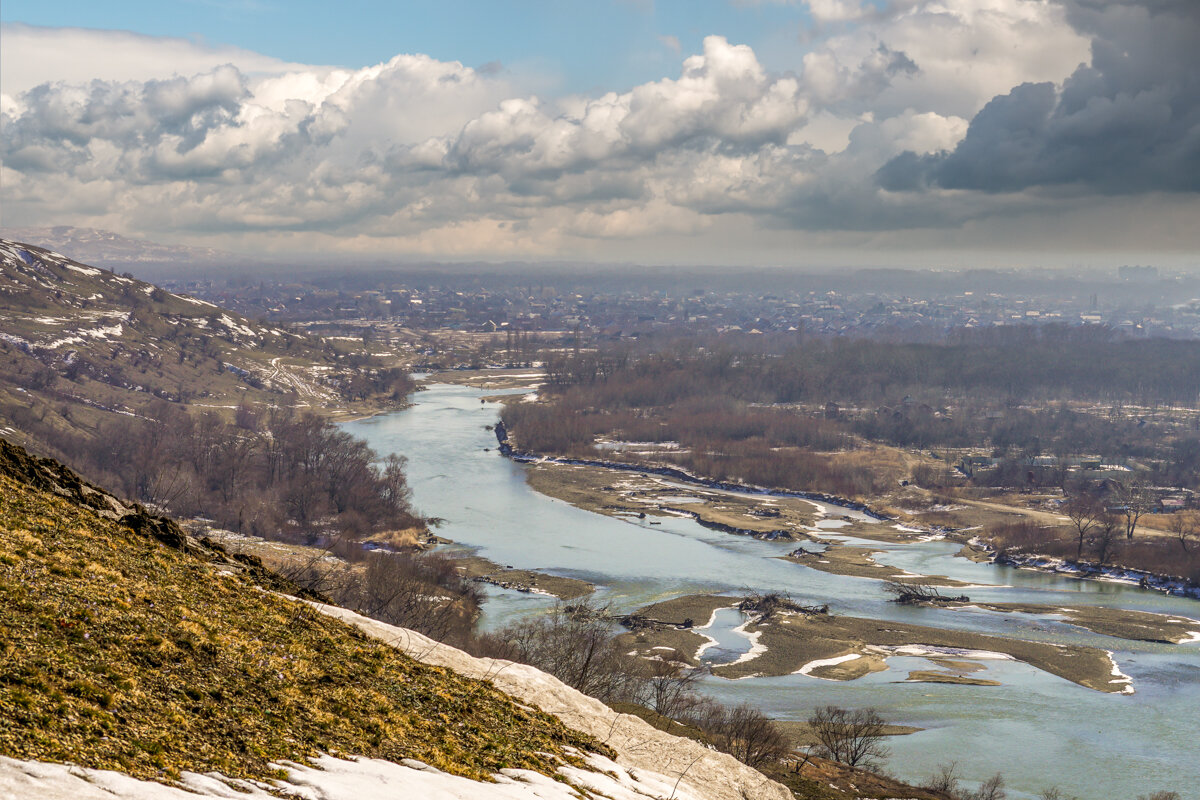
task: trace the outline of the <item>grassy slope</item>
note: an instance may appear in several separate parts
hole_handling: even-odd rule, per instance
[[[489,685],[421,664],[296,601],[257,588],[270,576],[181,536],[174,524],[139,513],[115,522],[96,513],[101,495],[52,462],[31,460],[18,449],[0,441],[0,609],[0,750],[0,754],[119,770],[140,777],[163,780],[187,770],[261,779],[271,776],[270,761],[302,760],[319,752],[419,759],[449,772],[479,778],[504,767],[524,767],[551,774],[566,745],[605,753],[605,747],[543,713],[523,709]]]

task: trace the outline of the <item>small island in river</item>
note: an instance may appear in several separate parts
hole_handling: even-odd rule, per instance
[[[974,674],[986,670],[986,663],[1014,659],[1098,692],[1132,694],[1132,681],[1121,673],[1109,651],[1100,648],[1031,641],[882,620],[867,619],[805,610],[779,610],[768,615],[750,614],[740,629],[752,642],[751,650],[734,661],[712,666],[713,675],[730,679],[797,674],[832,680],[851,680],[888,669],[887,659],[896,656],[923,657],[940,670],[912,670],[906,680],[995,686],[1000,682]],[[713,640],[704,633],[719,609],[737,606],[737,598],[712,595],[690,595],[646,606],[630,616],[634,630],[624,636],[631,649],[652,658],[656,649],[670,648],[691,664],[697,664]],[[1088,609],[1073,623],[1110,634],[1142,639],[1156,625],[1162,633],[1154,641],[1189,641],[1180,631],[1197,622],[1169,616],[1107,609]],[[1128,613],[1136,617],[1138,628],[1120,618]]]

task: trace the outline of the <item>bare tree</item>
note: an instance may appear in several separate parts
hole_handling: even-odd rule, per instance
[[[757,768],[781,760],[788,751],[787,739],[775,724],[760,711],[747,704],[743,704],[730,708],[711,701],[699,703],[687,719],[710,736],[717,749],[730,754],[747,765]]]
[[[1099,525],[1105,514],[1104,506],[1089,494],[1076,494],[1070,497],[1063,510],[1074,528],[1077,540],[1077,553],[1076,560],[1081,560],[1084,543],[1091,531]]]
[[[1117,482],[1114,497],[1120,504],[1124,519],[1126,540],[1132,540],[1138,523],[1142,515],[1151,509],[1153,501],[1153,495],[1144,479],[1140,478],[1132,478]]]
[[[1106,513],[1094,530],[1091,540],[1095,551],[1097,560],[1101,566],[1107,563],[1121,546],[1120,535],[1122,531],[1121,520],[1114,515]]]
[[[1042,790],[1037,796],[1037,800],[1072,800],[1060,789],[1056,786],[1052,786]]]
[[[883,585],[884,591],[894,596],[894,601],[901,604],[951,603],[956,602],[968,602],[970,598],[965,595],[953,596],[942,595],[936,586],[923,583],[903,583],[896,581],[885,581]]]
[[[883,743],[886,722],[873,708],[851,710],[829,705],[815,711],[807,721],[820,745],[821,753],[831,759],[856,767],[875,767],[891,753]]]
[[[415,630],[438,641],[463,642],[471,635],[482,598],[475,584],[459,575],[450,559],[438,553],[424,553],[416,554],[376,552],[368,560],[365,575],[355,582],[351,600],[356,608],[366,615],[386,622]]]
[[[1200,512],[1190,511],[1183,511],[1175,514],[1170,524],[1170,528],[1185,553],[1190,552],[1192,547],[1200,543]]]
[[[973,792],[968,793],[963,800],[1003,800],[1008,796],[1004,789],[1005,782],[1001,774],[997,773],[982,783],[978,789]]]
[[[952,797],[956,797],[960,792],[958,770],[958,764],[954,761],[940,765],[937,770],[921,787],[925,789]]]
[[[693,688],[703,671],[689,667],[682,655],[676,651],[666,657],[649,661],[649,675],[646,681],[646,691],[649,703],[656,712],[666,717],[677,718],[697,701]]]
[[[553,675],[574,688],[606,702],[627,700],[636,697],[640,677],[630,671],[628,658],[618,645],[612,630],[609,608],[579,602],[572,605],[558,605],[547,614],[509,626],[497,632],[497,637],[511,648],[511,659],[527,663]]]

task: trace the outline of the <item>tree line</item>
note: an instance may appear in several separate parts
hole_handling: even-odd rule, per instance
[[[508,407],[503,418],[526,450],[595,457],[592,445],[597,436],[630,441],[679,442],[681,452],[662,456],[714,477],[738,477],[753,482],[854,494],[868,492],[892,476],[873,476],[848,460],[829,456],[863,439],[903,448],[987,448],[1006,462],[973,478],[980,485],[1024,485],[1033,457],[1053,454],[1061,459],[1057,477],[1037,469],[1038,482],[1064,483],[1066,459],[1073,455],[1100,455],[1108,464],[1138,458],[1160,485],[1190,485],[1200,480],[1200,417],[1123,410],[1125,404],[1196,406],[1200,390],[1200,342],[1122,339],[1109,330],[1045,327],[955,334],[939,344],[902,344],[869,340],[785,341],[777,337],[730,335],[687,339],[659,338],[601,345],[597,350],[546,352],[546,403]],[[1104,412],[1079,407],[1082,402],[1107,404]]]
[[[70,438],[58,443],[83,473],[126,496],[183,517],[211,518],[217,526],[243,534],[313,543],[336,536],[356,540],[381,531],[424,527],[425,521],[412,509],[402,458],[392,455],[381,462],[368,446],[316,413],[273,407],[260,412],[244,404],[230,421],[212,411],[195,412],[168,402],[151,403],[141,416],[115,416],[105,421],[95,435],[87,439]]]

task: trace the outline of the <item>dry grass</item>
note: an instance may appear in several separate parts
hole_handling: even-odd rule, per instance
[[[504,767],[523,767],[552,775],[567,746],[604,752],[607,748],[542,713],[519,706],[490,685],[419,663],[298,602],[257,589],[251,573],[176,550],[48,492],[31,490],[26,483],[0,474],[0,644],[0,752],[11,757],[70,762],[164,781],[186,770],[262,779],[272,776],[271,763],[284,759],[302,761],[320,752],[422,760],[449,772],[480,779]]]

